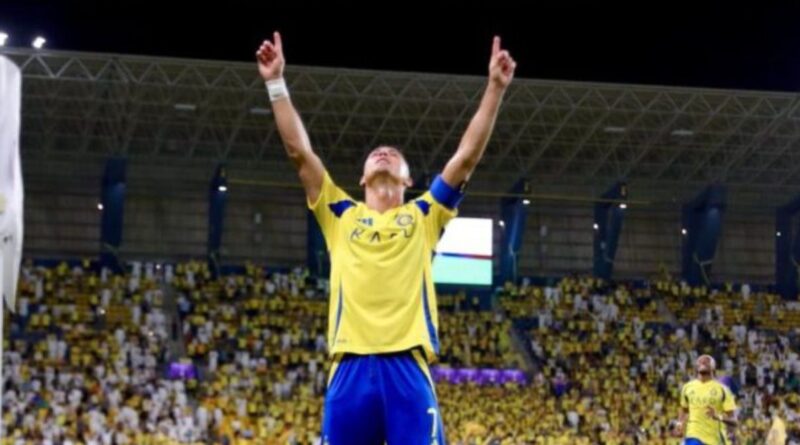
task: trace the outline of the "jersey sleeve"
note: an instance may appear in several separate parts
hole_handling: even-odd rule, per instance
[[[428,191],[414,201],[419,208],[423,216],[424,224],[427,240],[432,249],[435,247],[439,240],[447,223],[456,216],[458,212],[457,208],[464,196],[463,190],[454,187],[445,182],[443,178],[439,175],[433,181]]]
[[[728,387],[723,385],[723,391],[724,397],[722,405],[723,411],[728,412],[734,411],[738,408],[735,402],[735,397],[732,392]]]
[[[686,384],[685,384],[681,387],[680,394],[680,407],[683,408],[688,408],[689,404],[688,401],[688,397],[686,394]]]
[[[329,250],[335,249],[336,233],[343,214],[350,208],[356,206],[356,202],[343,190],[336,185],[330,177],[327,171],[325,171],[319,196],[315,202],[307,201],[308,208],[312,211],[320,227],[327,244]]]

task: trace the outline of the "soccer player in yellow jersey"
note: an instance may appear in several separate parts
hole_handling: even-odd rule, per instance
[[[775,407],[771,409],[772,424],[767,436],[766,445],[785,445],[788,437],[787,434],[785,421],[781,418],[780,407]]]
[[[328,340],[333,363],[323,414],[323,443],[327,445],[444,445],[445,437],[428,364],[434,360],[439,348],[437,306],[432,276],[432,254],[445,225],[455,216],[466,183],[482,157],[493,129],[504,94],[513,77],[516,63],[495,36],[492,46],[488,80],[482,100],[455,153],[425,194],[406,203],[403,194],[412,184],[408,165],[398,148],[380,145],[369,153],[364,165],[360,185],[364,188],[365,202],[358,202],[336,185],[313,150],[299,115],[292,104],[283,76],[285,61],[280,33],[275,33],[272,41],[265,41],[256,53],[260,73],[266,82],[278,130],[290,159],[297,170],[307,196],[308,205],[320,224],[331,258],[331,282]]]
[[[736,406],[734,397],[729,388],[715,379],[716,364],[714,359],[707,355],[701,355],[696,362],[697,378],[685,384],[681,390],[680,397],[680,417],[676,426],[677,434],[685,437],[683,445],[727,445],[727,427],[734,427],[738,424],[735,414]]]

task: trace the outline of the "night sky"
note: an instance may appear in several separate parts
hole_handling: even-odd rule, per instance
[[[793,91],[800,89],[800,1],[791,6],[762,5],[744,9],[720,2],[644,2],[647,6],[611,7],[609,2],[559,2],[560,6],[537,6],[526,12],[510,2],[433,2],[383,1],[379,2],[233,1],[216,2],[214,6],[198,6],[200,2],[50,2],[1,0],[0,5],[0,29],[11,35],[11,46],[27,46],[37,32],[48,37],[48,48],[55,49],[249,61],[259,42],[277,28],[283,33],[288,64],[481,75],[486,71],[492,34],[499,33],[519,64],[518,76],[532,78]]]

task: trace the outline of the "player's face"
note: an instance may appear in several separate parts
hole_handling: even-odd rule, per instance
[[[702,375],[706,375],[710,376],[714,370],[714,365],[713,360],[710,356],[704,355],[697,359],[696,364],[696,370],[698,374]]]
[[[365,180],[380,174],[387,174],[395,178],[404,182],[408,182],[410,173],[408,166],[402,154],[395,148],[387,146],[382,146],[373,150],[369,155],[365,163],[363,175]]]

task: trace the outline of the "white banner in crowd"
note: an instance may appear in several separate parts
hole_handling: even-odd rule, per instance
[[[0,56],[0,289],[10,311],[14,311],[22,252],[23,234],[23,179],[21,173],[19,147],[21,112],[21,73],[19,68],[7,58]]]
[[[19,68],[7,58],[0,56],[0,292],[10,311],[15,311],[16,295],[22,253],[23,231],[23,180],[21,172],[19,149],[19,142],[21,118],[21,73]],[[0,300],[0,418],[2,417],[3,347],[3,319],[2,300]],[[5,436],[0,429],[0,439]]]

